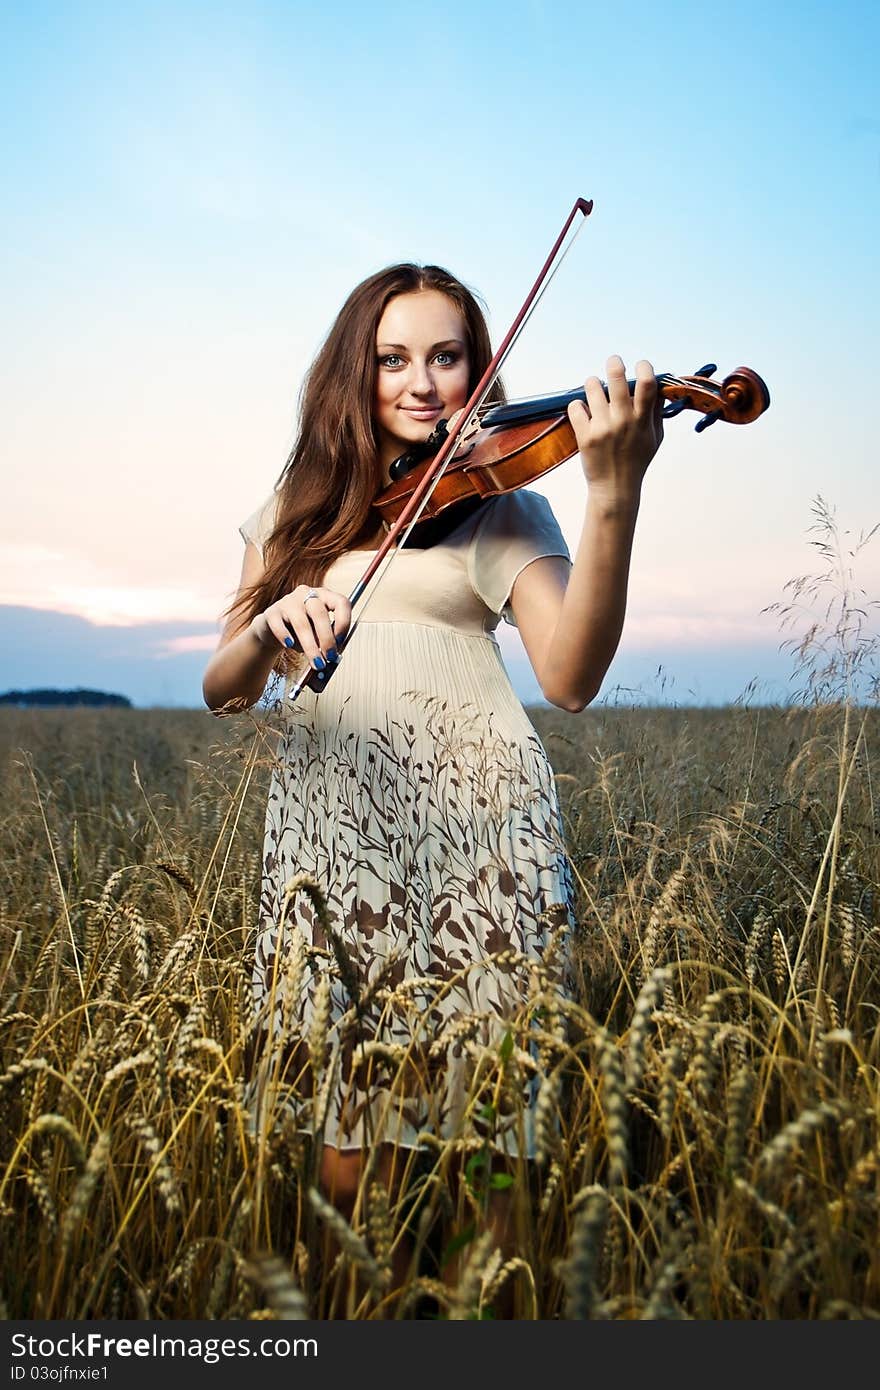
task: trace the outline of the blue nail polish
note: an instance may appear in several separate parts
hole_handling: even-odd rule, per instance
[[[328,650],[327,657],[328,662],[335,664],[338,662],[338,653],[335,647]]]
[[[324,671],[326,667],[326,662],[320,655],[316,655],[313,659],[313,665],[317,671]]]
[[[284,643],[286,647],[291,648],[295,645],[293,641],[289,636],[284,638]]]

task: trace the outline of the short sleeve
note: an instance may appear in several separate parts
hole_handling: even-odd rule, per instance
[[[263,550],[265,542],[272,531],[274,527],[277,493],[273,490],[268,499],[239,526],[239,532],[245,542],[253,542],[260,554],[261,558],[264,558]]]
[[[561,556],[570,561],[570,552],[548,501],[540,494],[518,490],[493,499],[475,531],[471,543],[468,562],[469,576],[474,591],[491,611],[502,616],[507,623],[517,626],[508,601],[517,577],[532,561],[547,556]]]

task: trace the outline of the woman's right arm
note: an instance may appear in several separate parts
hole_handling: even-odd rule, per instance
[[[246,623],[239,612],[227,621],[216,651],[210,660],[203,676],[203,697],[208,708],[217,714],[233,700],[235,708],[248,708],[260,699],[279,651],[279,644],[261,614],[251,625]],[[263,560],[253,543],[248,543],[245,549],[239,591],[260,581],[264,570]]]
[[[294,635],[303,654],[318,671],[337,660],[337,645],[346,637],[351,621],[351,607],[347,596],[323,587],[315,589],[303,584],[254,617],[249,624],[239,614],[228,620],[217,649],[206,668],[203,678],[203,699],[212,712],[219,713],[229,706],[233,709],[248,708],[260,699],[282,644],[290,646]],[[239,591],[260,581],[264,572],[264,563],[253,542],[246,544]]]

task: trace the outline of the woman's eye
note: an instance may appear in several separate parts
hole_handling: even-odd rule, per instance
[[[403,359],[397,354],[387,354],[379,359],[379,366],[388,367],[394,369],[401,365]]]
[[[454,365],[457,360],[457,356],[454,352],[448,351],[441,351],[436,354],[435,359],[440,366],[449,366]]]

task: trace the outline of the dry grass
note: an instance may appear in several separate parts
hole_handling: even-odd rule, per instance
[[[508,1297],[518,1318],[848,1318],[880,1315],[878,1076],[880,942],[876,898],[880,878],[874,797],[877,715],[843,703],[793,711],[589,710],[579,717],[533,714],[556,769],[578,886],[579,992],[560,1021],[534,984],[531,1017],[514,1020],[507,1043],[480,1058],[482,1085],[458,1144],[431,1140],[403,1157],[404,1182],[391,1199],[369,1170],[350,1224],[319,1198],[316,1179],[320,1140],[278,1124],[270,1075],[261,1122],[253,1126],[243,1103],[248,1038],[255,1028],[248,980],[269,764],[263,715],[219,721],[199,712],[7,710],[0,715],[2,898],[0,905],[0,1230],[4,1254],[1,1294],[10,1318],[395,1317],[497,1317]],[[541,1163],[506,1180],[486,1163],[484,1097],[516,1097],[537,1036]],[[506,1195],[516,1219],[516,1251],[496,1250],[486,1199]],[[319,1079],[329,1084],[334,1054],[319,1026],[304,1040]],[[416,1253],[402,1290],[392,1277],[393,1248],[408,1234]],[[441,1281],[440,1255],[458,1244],[458,1283]],[[373,1047],[372,1063],[393,1071],[407,1062]],[[301,1117],[320,1131],[321,1087]],[[469,1182],[452,1184],[453,1157],[466,1161]],[[319,968],[334,976],[341,961],[325,958]]]

